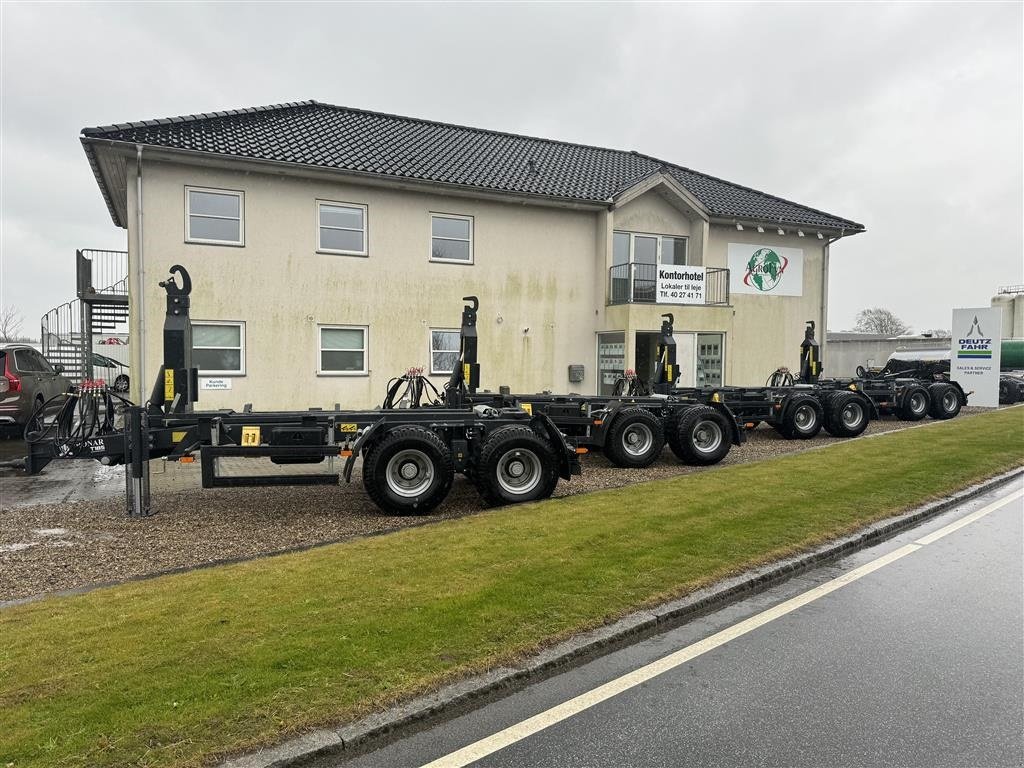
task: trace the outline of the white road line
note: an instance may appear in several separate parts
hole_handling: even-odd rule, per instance
[[[1016,499],[1024,497],[1024,488],[1023,488],[964,517],[919,539],[914,542],[921,545],[928,545],[990,513],[994,510]]]
[[[884,567],[1013,501],[1024,496],[1023,489],[1000,499],[912,543],[906,545],[736,624],[664,657],[456,751],[425,764],[422,768],[461,768],[579,713],[748,633],[803,606],[815,601]]]

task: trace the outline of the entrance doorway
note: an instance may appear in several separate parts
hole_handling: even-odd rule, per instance
[[[697,386],[722,386],[723,382],[724,358],[724,334],[718,333],[698,333],[696,347],[696,363],[695,370]]]

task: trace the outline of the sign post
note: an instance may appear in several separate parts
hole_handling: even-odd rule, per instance
[[[960,384],[965,392],[972,392],[969,405],[984,407],[998,407],[1001,342],[1000,336],[1002,325],[1001,308],[995,307],[954,309],[952,317],[951,378]]]

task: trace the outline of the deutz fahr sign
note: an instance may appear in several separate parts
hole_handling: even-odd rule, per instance
[[[1001,343],[1000,335],[1002,326],[1001,308],[996,307],[954,309],[952,321],[951,378],[959,383],[965,392],[973,392],[969,397],[969,405],[996,408],[998,401]]]

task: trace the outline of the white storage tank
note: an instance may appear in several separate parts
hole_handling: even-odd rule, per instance
[[[1014,297],[1013,302],[1012,335],[1009,338],[1020,339],[1024,338],[1024,294],[1019,294]]]
[[[998,294],[991,299],[991,307],[1002,309],[1002,313],[1000,338],[1011,338],[1013,331],[1014,314],[1015,310],[1014,305],[1014,298],[1006,294]]]

